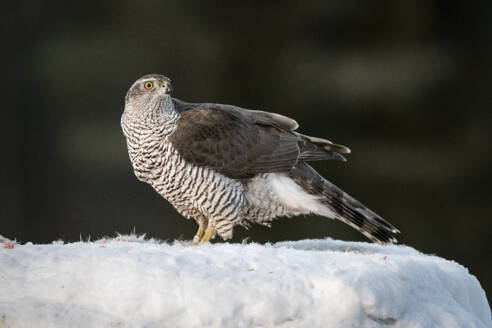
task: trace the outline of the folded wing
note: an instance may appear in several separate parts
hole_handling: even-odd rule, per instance
[[[303,135],[294,131],[298,126],[296,121],[282,115],[268,112],[243,109],[235,106],[215,104],[192,104],[180,102],[181,113],[177,121],[177,127],[170,137],[170,141],[184,159],[199,166],[209,167],[229,177],[239,179],[250,178],[259,173],[282,172],[290,172],[299,160],[309,161],[333,159],[345,160],[341,154],[350,152],[346,147],[334,144],[327,140]]]

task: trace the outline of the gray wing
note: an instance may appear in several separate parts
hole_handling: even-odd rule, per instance
[[[234,106],[215,104],[190,104],[175,100],[175,107],[180,113],[175,131],[168,139],[184,159],[199,166],[209,167],[229,177],[238,179],[249,178],[259,173],[278,172],[290,172],[299,160],[311,161],[316,160],[336,159],[345,160],[341,153],[349,153],[348,148],[335,144],[323,139],[305,136],[294,131],[298,126],[294,120],[279,114],[244,109]]]

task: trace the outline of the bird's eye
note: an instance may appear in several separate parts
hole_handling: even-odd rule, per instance
[[[153,85],[153,83],[149,81],[144,84],[145,89],[149,90],[152,89]]]

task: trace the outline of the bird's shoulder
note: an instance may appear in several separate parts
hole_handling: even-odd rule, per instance
[[[179,114],[178,122],[182,124],[205,124],[209,125],[214,124],[219,124],[223,122],[233,122],[242,123],[250,125],[257,125],[272,126],[284,131],[295,131],[298,127],[298,123],[293,119],[280,114],[258,110],[247,109],[238,106],[214,103],[189,103],[173,98],[173,102],[175,109]]]
[[[179,114],[174,132],[169,136],[169,140],[181,155],[187,160],[197,165],[211,167],[228,176],[236,178],[248,177],[258,173],[280,171],[287,171],[296,163],[299,153],[298,142],[298,135],[292,132],[298,126],[295,121],[279,114],[245,109],[236,106],[208,103],[193,104],[176,101],[175,107]]]

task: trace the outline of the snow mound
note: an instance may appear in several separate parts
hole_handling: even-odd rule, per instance
[[[194,247],[185,242],[165,243],[134,236],[120,236],[116,238],[88,242],[64,243],[60,241],[49,245],[17,244],[4,238],[0,247],[0,327],[477,327],[492,327],[491,313],[485,294],[476,278],[461,265],[435,256],[424,255],[407,246],[381,246],[367,243],[335,241],[331,239],[290,242],[263,245],[255,244],[207,244]]]

